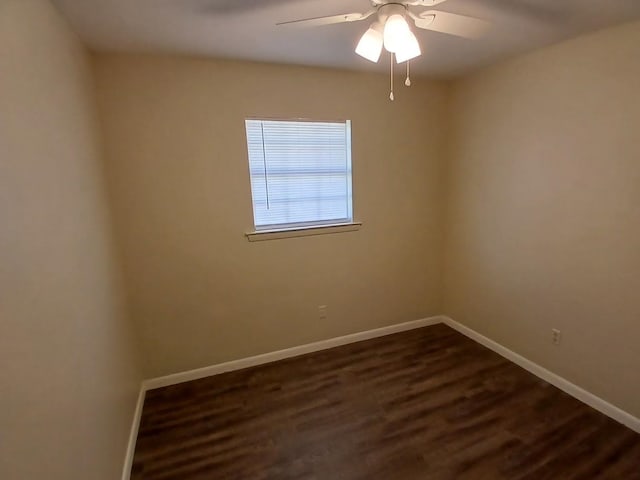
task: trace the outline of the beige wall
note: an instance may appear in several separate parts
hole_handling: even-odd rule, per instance
[[[632,413],[640,417],[640,89],[640,22],[570,41],[484,71],[455,84],[453,99],[453,126],[451,143],[445,310],[450,316]],[[551,344],[551,328],[562,330],[562,344],[556,347]]]
[[[102,186],[88,57],[76,39],[71,35],[49,3],[41,0],[0,0],[0,414],[0,478],[8,480],[29,479],[99,479],[112,480],[120,476],[140,378],[137,371],[130,330],[124,322],[122,298],[107,221],[106,199]]]
[[[167,57],[124,55],[98,55],[95,59],[101,115],[106,142],[108,176],[125,261],[131,311],[142,332],[148,376],[167,374],[440,313],[441,289],[441,148],[446,89],[442,84],[413,79],[415,86],[398,88],[396,103],[389,103],[387,76],[318,69]],[[352,119],[355,218],[365,224],[359,232],[249,243],[243,235],[252,228],[252,209],[243,118],[255,116]],[[319,320],[317,305],[328,305],[328,319]]]

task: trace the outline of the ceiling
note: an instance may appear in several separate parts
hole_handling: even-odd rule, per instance
[[[372,20],[310,28],[276,27],[275,22],[343,13],[363,12],[371,8],[369,0],[52,0],[91,49],[101,51],[150,52],[166,52],[282,63],[312,65],[354,69],[385,69],[386,62],[375,65],[354,54],[355,45]],[[441,77],[454,77],[505,58],[590,31],[640,18],[640,0],[447,0],[435,9],[483,18],[491,22],[491,29],[482,39],[468,40],[438,33],[415,29],[424,55],[412,63],[415,72]]]

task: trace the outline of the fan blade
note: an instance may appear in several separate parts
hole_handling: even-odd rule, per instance
[[[321,26],[340,23],[359,21],[367,18],[376,13],[377,9],[373,9],[365,13],[354,13],[342,14],[330,16],[318,17],[282,22],[277,23],[276,25],[281,26],[308,27]]]
[[[421,12],[418,16],[411,15],[415,22],[416,27],[420,28],[472,39],[482,36],[488,30],[490,23],[480,19],[446,12],[436,11]]]
[[[447,0],[411,0],[407,2],[401,2],[404,4],[408,6],[428,7],[432,7],[441,3],[445,2]]]

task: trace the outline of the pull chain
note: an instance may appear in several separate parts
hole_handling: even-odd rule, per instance
[[[394,54],[390,52],[390,91],[389,100],[394,101],[393,81],[394,63]]]
[[[406,63],[406,77],[405,84],[407,87],[411,86],[410,73],[410,63],[409,59]]]

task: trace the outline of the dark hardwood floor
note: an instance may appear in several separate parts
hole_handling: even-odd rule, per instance
[[[411,480],[472,479],[604,479],[627,480],[640,479],[640,436],[590,408],[446,326],[437,325],[336,348],[257,367],[159,389],[147,392],[134,461],[132,479],[309,479],[325,480],[385,479]]]

